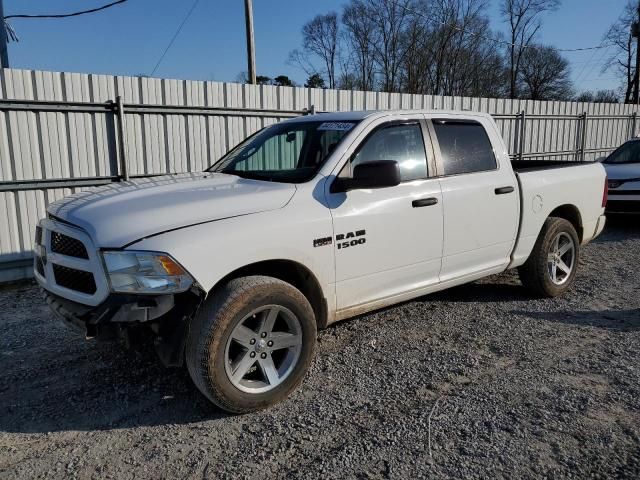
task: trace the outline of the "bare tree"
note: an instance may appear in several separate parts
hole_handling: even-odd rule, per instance
[[[362,0],[352,0],[350,4],[346,5],[342,16],[342,21],[344,28],[344,40],[348,53],[345,60],[346,66],[343,70],[347,70],[349,65],[352,66],[353,73],[342,73],[349,76],[355,87],[364,90],[373,90],[375,85],[375,70],[374,45],[377,41],[376,33],[370,12],[371,4]]]
[[[543,13],[556,10],[560,4],[560,0],[503,0],[501,8],[501,13],[505,20],[509,25],[509,40],[511,44],[508,48],[509,52],[510,83],[509,87],[510,97],[517,98],[517,83],[522,57],[528,46],[534,39],[541,26],[540,18]]]
[[[487,0],[423,0],[418,4],[419,10],[411,19],[405,33],[405,41],[409,44],[403,66],[403,90],[412,93],[425,93],[454,95],[503,96],[506,77],[503,58],[497,43],[491,40],[495,35],[491,31],[488,19],[486,15]]]
[[[291,51],[290,50],[286,63],[292,66],[300,69],[308,76],[310,76],[317,73],[319,70],[311,61],[308,54],[298,49],[295,49]]]
[[[375,63],[376,75],[383,90],[393,92],[400,90],[400,76],[402,63],[407,52],[407,45],[403,40],[405,30],[410,20],[413,0],[365,0],[361,2],[352,2],[352,4],[361,3],[367,6],[365,11],[369,18],[369,28],[371,28],[371,40],[369,45]]]
[[[633,1],[628,1],[621,15],[605,34],[604,38],[604,42],[612,45],[614,53],[610,56],[603,67],[603,71],[614,68],[620,76],[624,93],[624,100],[626,104],[632,102],[633,87],[636,73],[635,68],[636,42],[631,33],[631,27],[637,16],[638,0]]]
[[[555,48],[547,46],[532,45],[523,52],[519,74],[519,82],[523,97],[534,100],[566,100],[572,97],[572,83],[570,79],[569,63],[560,54]]]
[[[489,0],[350,0],[343,8],[339,53],[334,58],[339,74],[334,74],[333,81],[341,88],[371,90],[379,88],[386,91],[397,92],[450,95],[505,96],[508,76],[500,43],[494,39],[500,36],[491,30],[487,12]],[[303,51],[295,50],[290,54],[290,62],[299,66],[309,75],[321,71],[310,62],[319,55],[310,55],[310,46],[305,42]]]
[[[617,92],[613,90],[609,90],[605,89],[606,90],[598,90],[595,95],[594,100],[595,103],[619,103],[619,96]]]
[[[331,12],[325,15],[318,15],[302,27],[303,43],[303,47],[305,52],[313,54],[320,58],[324,64],[329,86],[329,88],[335,88],[336,80],[336,59],[338,47],[338,28],[337,13]]]
[[[581,93],[575,97],[575,101],[580,102],[605,103],[619,103],[619,96],[617,92],[613,90],[598,90],[597,92],[585,91]]]

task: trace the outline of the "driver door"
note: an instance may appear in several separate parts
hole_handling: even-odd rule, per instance
[[[375,189],[360,189],[339,193],[331,193],[329,186],[327,192],[333,220],[335,243],[336,294],[338,311],[393,299],[393,298],[437,283],[441,266],[443,233],[441,188],[438,178],[430,178],[434,156],[426,124],[422,116],[394,116],[394,121],[380,121],[371,126],[361,142],[346,153],[347,160],[340,170],[339,177],[350,177],[353,167],[359,163],[380,160],[394,160],[399,163],[402,181],[398,186]]]

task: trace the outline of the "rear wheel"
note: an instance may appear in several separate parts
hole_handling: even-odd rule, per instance
[[[575,229],[571,223],[561,218],[550,217],[546,220],[541,232],[527,261],[518,271],[523,284],[535,294],[546,297],[554,297],[562,294],[574,284],[579,258],[579,239]]]
[[[244,413],[264,408],[285,399],[301,382],[313,358],[316,338],[316,325],[313,311],[308,301],[300,291],[283,281],[265,276],[251,276],[233,280],[209,297],[194,319],[187,337],[186,363],[190,374],[198,389],[215,404],[229,412]]]

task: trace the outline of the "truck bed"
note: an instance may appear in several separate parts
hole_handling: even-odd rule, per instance
[[[584,165],[591,165],[598,162],[588,161],[558,160],[511,160],[512,167],[515,172],[526,172],[568,167]]]
[[[605,178],[604,166],[597,162],[555,161],[541,160],[512,161],[521,192],[521,221],[518,241],[512,257],[512,267],[521,265],[526,259],[531,251],[544,222],[556,207],[560,207],[575,213],[582,228],[581,241],[586,244],[596,232],[598,220],[603,211],[602,203]],[[547,171],[557,169],[552,174]],[[581,167],[572,169],[564,167]]]

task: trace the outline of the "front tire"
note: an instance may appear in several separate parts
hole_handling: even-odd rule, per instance
[[[250,276],[232,280],[208,298],[192,322],[187,336],[186,362],[190,375],[196,386],[206,397],[220,408],[233,413],[244,413],[260,410],[283,400],[300,384],[310,365],[314,355],[316,338],[316,322],[312,307],[304,295],[292,285],[277,279],[265,276]]]
[[[561,295],[571,288],[575,280],[579,260],[580,244],[576,230],[570,222],[562,218],[550,217],[545,222],[541,232],[526,263],[519,268],[519,275],[524,286],[538,296],[547,297],[555,297]]]

